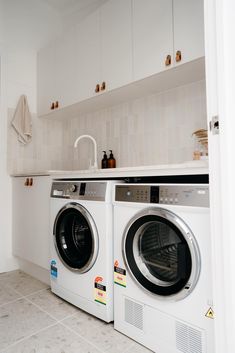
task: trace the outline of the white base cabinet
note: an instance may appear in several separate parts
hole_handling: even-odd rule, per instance
[[[49,247],[50,202],[51,176],[42,176],[30,177],[12,177],[13,213],[13,254],[18,257],[28,261],[41,267],[47,269],[49,268]]]

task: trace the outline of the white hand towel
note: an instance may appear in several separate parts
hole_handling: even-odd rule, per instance
[[[29,109],[26,95],[22,95],[19,100],[12,120],[11,125],[13,126],[17,133],[19,142],[23,144],[26,144],[30,142],[32,137],[32,118]]]

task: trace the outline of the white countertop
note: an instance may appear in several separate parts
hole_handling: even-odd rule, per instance
[[[13,173],[10,175],[14,177],[27,176],[51,176],[55,178],[103,178],[124,177],[147,176],[176,175],[186,175],[205,174],[209,174],[208,164],[208,160],[201,160],[199,161],[191,161],[179,164],[159,165],[148,166],[130,167],[104,169],[90,170],[69,170],[71,171],[61,170],[31,171],[27,171],[20,173]]]

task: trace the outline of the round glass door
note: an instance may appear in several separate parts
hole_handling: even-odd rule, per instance
[[[57,252],[61,260],[65,266],[73,270],[75,270],[81,273],[87,272],[93,265],[97,257],[98,249],[98,233],[93,219],[88,211],[81,205],[74,203],[70,203],[61,209],[56,218],[54,226],[54,241]]]
[[[139,284],[147,290],[154,294],[166,297],[175,295],[174,296],[180,299],[188,295],[190,291],[194,288],[198,279],[200,270],[200,256],[198,247],[195,239],[191,231],[181,219],[170,211],[158,208],[160,209],[149,209],[142,212],[136,216],[130,221],[124,236],[124,249],[125,260],[132,275]]]

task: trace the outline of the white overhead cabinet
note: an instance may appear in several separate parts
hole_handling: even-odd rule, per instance
[[[199,58],[205,56],[204,45],[204,0],[173,0],[173,9],[174,31],[174,59],[176,65],[185,63]]]
[[[37,99],[38,109],[38,114],[41,115],[47,114],[51,111],[52,103],[56,101],[55,82],[55,78],[56,74],[55,69],[55,42],[53,42],[48,45],[39,51],[37,59],[37,89],[38,95]]]
[[[133,64],[134,80],[139,80],[165,70],[165,68],[170,66],[173,54],[173,34],[172,11],[172,0],[133,0]],[[170,62],[166,67],[166,60]]]
[[[126,85],[132,81],[132,30],[131,26],[132,10],[132,0],[111,0],[106,3],[97,10],[84,19],[83,21],[61,37],[40,51],[38,55],[38,109],[39,115],[47,114],[59,108],[62,108],[87,99],[106,91]]]
[[[74,39],[76,34],[76,30],[77,29],[73,28],[58,38],[55,42],[55,53],[54,70],[55,74],[54,83],[55,81],[54,90],[54,109],[55,109],[73,104],[78,98],[78,82],[76,76],[76,70],[78,63],[78,55],[76,45]],[[58,101],[58,108],[57,106]]]
[[[77,52],[75,43],[75,29],[72,29],[53,41],[47,46],[39,51],[38,56],[38,109],[39,115],[47,114],[56,109],[72,104],[77,101],[78,82],[76,78],[77,56]]]
[[[148,0],[144,1],[140,0],[133,0],[133,61],[134,79],[139,80],[180,64],[185,63],[204,56],[204,34],[203,30],[204,26],[203,13],[203,0]]]
[[[117,104],[119,99],[138,92],[137,86],[141,81],[145,94],[148,94],[148,85],[140,80],[151,77],[181,64],[187,63],[204,56],[203,11],[203,0],[109,0],[68,32],[40,51],[38,55],[38,111],[41,116],[68,107],[65,115],[76,115],[82,106],[88,112],[92,105],[88,99],[103,95],[103,98],[93,99],[93,109],[97,108],[97,102],[102,103],[99,108],[107,106],[111,101]],[[198,67],[187,68],[181,71],[176,78],[175,74],[169,75],[167,79],[157,77],[158,91],[164,89],[189,82],[191,77],[201,77],[202,66],[201,62]],[[199,72],[200,74],[192,75],[192,71]],[[109,93],[105,102],[105,92]],[[123,95],[120,90],[124,93],[123,86],[126,90]],[[149,85],[154,88],[155,83]]]
[[[132,30],[131,26],[132,12],[132,0],[110,0],[103,5],[100,9],[101,29],[101,66],[102,78],[101,87],[102,89],[102,82],[106,90],[111,90],[125,85],[133,81],[132,72]]]
[[[78,94],[78,102],[110,90],[123,86],[132,81],[132,46],[131,23],[131,0],[110,0],[89,16],[81,23],[77,27],[77,34],[76,43],[78,54],[77,66]]]
[[[77,60],[75,70],[75,76],[77,83],[77,98],[74,102],[78,101],[82,101],[88,98],[90,98],[96,95],[96,87],[101,81],[101,64],[100,59],[101,55],[100,50],[100,14],[99,9],[90,15],[76,27],[76,37],[74,41],[74,45],[77,51]]]
[[[50,217],[50,196],[51,178],[48,176],[30,177],[15,177],[12,179],[13,187],[13,198],[12,202],[13,206],[13,254],[21,258],[46,269],[49,269],[49,257]]]

